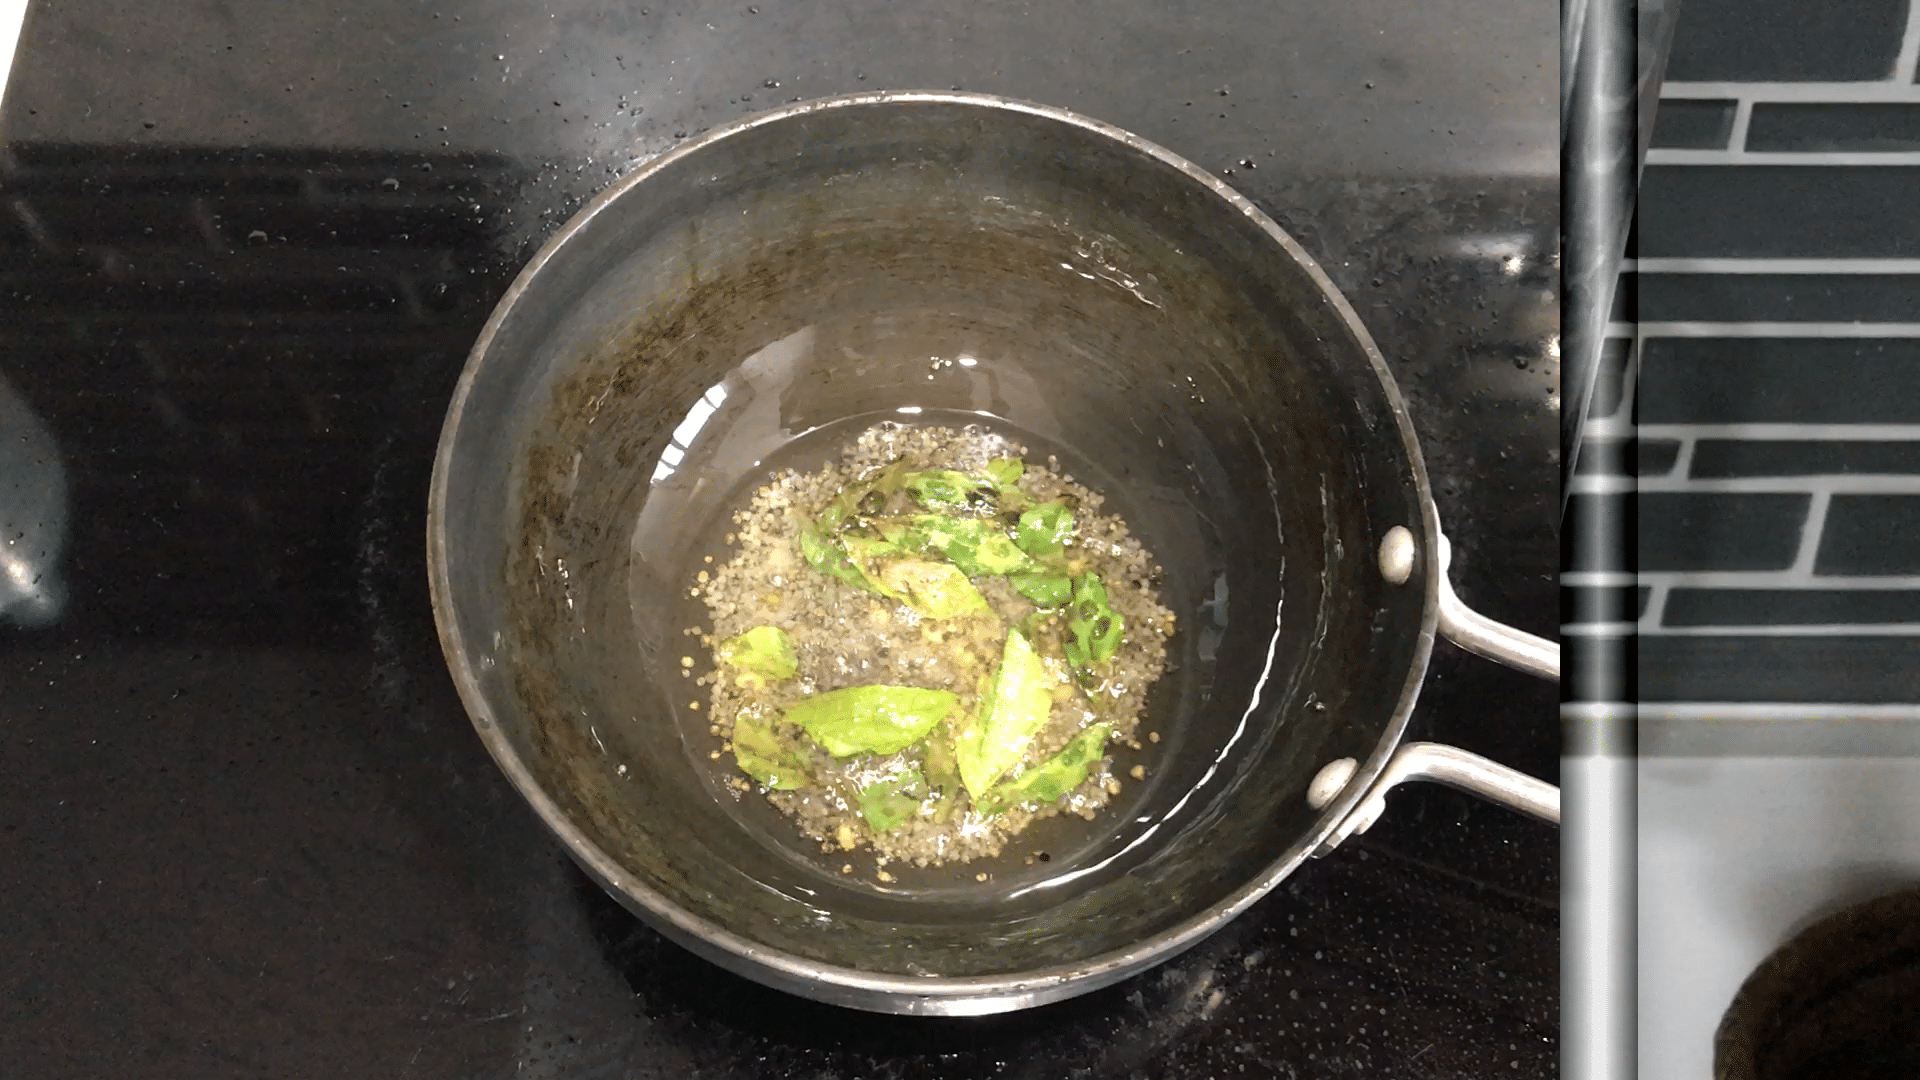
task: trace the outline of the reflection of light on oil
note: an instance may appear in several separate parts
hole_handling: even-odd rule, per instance
[[[9,550],[0,553],[0,582],[9,585],[13,590],[25,594],[39,582],[40,571],[28,562],[23,555],[17,555],[12,551],[13,541],[9,539],[8,544]]]
[[[1269,640],[1264,665],[1253,687],[1248,705],[1235,729],[1200,779],[1156,822],[1118,852],[1094,865],[1015,891],[1010,898],[1015,898],[1040,889],[1055,888],[1104,869],[1145,843],[1165,824],[1176,816],[1213,777],[1234,753],[1237,743],[1248,734],[1253,715],[1261,704],[1262,694],[1275,665],[1283,603],[1276,605],[1275,616],[1276,633]]]
[[[1551,360],[1559,360],[1561,355],[1560,335],[1554,334],[1548,338],[1545,350],[1546,357]]]
[[[977,365],[977,359],[968,355],[962,355],[957,358],[957,362],[963,367],[971,368]]]
[[[1508,277],[1516,276],[1520,273],[1524,265],[1524,259],[1520,254],[1507,255],[1502,261],[1501,268],[1503,273]]]
[[[1270,636],[1261,670],[1252,688],[1247,706],[1236,726],[1199,780],[1189,787],[1175,804],[1119,851],[1093,865],[1014,891],[1008,899],[1014,899],[1042,889],[1052,889],[1096,873],[1117,862],[1147,842],[1164,825],[1169,824],[1236,754],[1238,743],[1251,733],[1254,713],[1261,707],[1263,693],[1275,667],[1284,614],[1284,597],[1275,605],[1274,620],[1275,633]],[[1269,492],[1274,491],[1278,484],[1271,463],[1262,456]],[[1148,817],[1139,817],[1135,823],[1147,823]],[[1321,498],[1327,498],[1324,486]]]
[[[1469,258],[1504,259],[1522,256],[1533,247],[1531,238],[1525,234],[1475,234],[1459,238],[1456,242],[1456,249],[1460,254]]]
[[[727,397],[727,392],[723,384],[715,384],[694,404],[680,424],[672,432],[670,443],[663,451],[652,477],[652,482],[658,482],[671,475],[684,459],[687,449],[703,427],[710,421]]]
[[[897,407],[896,412],[902,414],[916,415],[922,413],[922,407],[914,406]]]

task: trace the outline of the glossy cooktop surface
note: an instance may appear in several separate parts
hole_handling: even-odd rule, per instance
[[[1319,257],[1379,341],[1415,411],[1464,599],[1489,614],[1550,636],[1557,621],[1557,24],[1549,10],[1511,0],[1266,4],[750,4],[174,4],[81,0],[32,8],[6,100],[0,191],[0,389],[38,417],[0,490],[65,494],[0,523],[56,548],[64,595],[42,628],[0,630],[0,884],[0,1060],[10,1075],[522,1077],[1472,1077],[1553,1074],[1558,1058],[1558,834],[1442,788],[1402,789],[1376,829],[1304,868],[1224,931],[1174,962],[1105,991],[1029,1012],[974,1020],[916,1020],[836,1010],[757,987],[668,945],[579,874],[483,751],[450,686],[427,602],[423,548],[427,475],[449,393],[480,324],[525,259],[587,196],[678,140],[774,103],[862,89],[959,86],[1070,107],[1152,138],[1227,178]],[[1460,744],[1553,780],[1557,776],[1557,690],[1440,645],[1412,734]]]

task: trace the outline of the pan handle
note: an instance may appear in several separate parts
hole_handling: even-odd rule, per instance
[[[1466,606],[1453,590],[1449,576],[1451,549],[1446,536],[1440,533],[1439,540],[1438,627],[1441,634],[1462,649],[1541,678],[1557,682],[1560,677],[1560,647],[1555,643],[1488,618]],[[1415,561],[1415,543],[1412,532],[1403,526],[1394,526],[1383,539],[1379,551],[1379,570],[1388,581],[1397,585],[1409,580]]]
[[[1456,596],[1449,578],[1450,544],[1442,533],[1439,538],[1439,553],[1442,572],[1438,584],[1438,620],[1440,633],[1458,647],[1512,668],[1555,682],[1560,680],[1560,646],[1556,643],[1488,618],[1468,607]]]
[[[1387,795],[1399,784],[1419,780],[1436,782],[1557,825],[1560,820],[1560,795],[1557,787],[1484,757],[1449,745],[1427,742],[1411,742],[1400,745],[1364,797],[1313,855],[1325,855],[1353,834],[1365,832],[1384,814]],[[1358,767],[1354,758],[1340,758],[1322,767],[1308,787],[1308,801],[1316,810],[1326,807],[1347,786]]]
[[[1419,779],[1439,783],[1557,825],[1560,820],[1559,788],[1482,756],[1449,745],[1413,741],[1399,746],[1366,794],[1312,855],[1325,855],[1350,836],[1368,830],[1385,812],[1386,796],[1400,784]],[[1560,648],[1554,643],[1482,616],[1459,601],[1446,574],[1450,566],[1450,545],[1443,533],[1439,537],[1439,630],[1460,648],[1554,682],[1560,676]],[[1412,532],[1396,526],[1383,539],[1379,553],[1380,573],[1395,585],[1410,579],[1416,555]],[[1316,810],[1326,807],[1349,785],[1359,765],[1354,758],[1339,758],[1322,767],[1308,786],[1308,801]]]

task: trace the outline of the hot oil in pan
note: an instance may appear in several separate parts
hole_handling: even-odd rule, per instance
[[[741,485],[697,546],[700,569],[687,576],[687,655],[700,670],[681,717],[688,747],[720,792],[768,840],[843,879],[906,889],[1072,867],[1077,852],[1110,826],[1129,788],[1144,784],[1163,733],[1140,713],[1176,621],[1153,600],[1154,564],[1086,490],[1067,481],[1058,454],[1043,456],[974,416],[952,426],[924,417],[911,428],[889,419],[856,418],[795,441],[765,472]],[[832,695],[863,695],[883,709],[930,697],[913,722],[933,725],[906,745],[847,743],[831,752],[784,720],[788,710]],[[995,717],[1038,725],[1018,759],[1027,768],[978,801],[958,782],[971,756],[953,752],[957,734]],[[978,536],[1020,535],[1012,509],[987,517],[981,504],[1025,498],[1030,525],[1071,510],[1079,540],[1056,553],[1054,578],[1013,543],[993,545],[995,554],[1029,567],[1012,575],[983,572]],[[880,491],[888,477],[957,484],[1024,459],[1022,480],[952,506],[924,505],[911,490]],[[850,577],[879,582],[880,593],[834,578],[798,549],[790,506],[815,523],[836,499],[856,505],[831,553],[816,560]],[[911,535],[932,520],[931,532],[965,525],[957,565]],[[986,704],[1024,669],[1041,681],[1024,687],[1026,704]],[[1092,656],[1080,647],[1084,638],[1099,648],[1103,614],[1112,655]],[[732,641],[732,660],[709,667],[715,649]],[[768,802],[793,819],[766,820]],[[930,583],[912,580],[936,569],[945,572]],[[1047,601],[1044,612],[1015,582]],[[841,457],[852,443],[860,464]],[[804,464],[825,457],[835,470]]]
[[[1152,558],[1102,506],[1101,498],[1060,472],[1058,459],[1024,461],[1024,448],[977,425],[906,428],[884,421],[859,433],[840,460],[814,474],[783,469],[729,520],[725,554],[688,589],[707,605],[711,626],[689,635],[719,653],[720,667],[706,673],[713,760],[740,766],[729,779],[737,792],[762,792],[831,858],[873,853],[877,882],[893,881],[892,864],[972,863],[1014,851],[1027,823],[1065,813],[1091,820],[1138,776],[1115,775],[1104,760],[1110,742],[1140,750],[1160,737],[1136,727],[1146,691],[1164,667],[1164,644],[1175,618],[1154,600]],[[1040,863],[1045,850],[1030,850],[1022,861]]]
[[[1046,881],[1102,879],[1146,822],[1135,814],[1180,733],[1172,716],[1182,669],[1152,681],[1166,654],[1178,654],[1178,621],[1158,605],[1151,523],[1129,513],[1128,492],[1067,446],[977,410],[901,405],[843,416],[796,433],[786,423],[795,401],[737,373],[696,404],[655,472],[654,508],[685,524],[672,538],[635,533],[636,552],[652,583],[675,582],[665,662],[683,667],[672,707],[689,763],[734,821],[810,875],[885,894],[1022,893]],[[944,467],[984,480],[988,460],[1004,470],[1015,449],[1028,470],[1009,501],[1074,506],[1088,532],[1051,564],[1073,583],[1104,576],[1107,609],[1122,616],[1124,653],[1075,669],[1065,643],[1078,643],[1070,598],[1057,618],[1021,623],[1037,607],[1002,573],[962,577],[989,607],[975,618],[941,618],[926,594],[856,588],[826,575],[799,550],[781,500],[793,500],[811,521],[834,494],[854,485],[854,521],[843,523],[835,553],[886,542],[885,532],[930,517],[993,522],[990,491],[946,507],[906,490],[862,493],[892,459],[923,477]],[[998,815],[977,814],[951,760],[929,761],[929,749],[977,722],[1016,623],[1047,674],[1048,720],[987,806],[1006,805]],[[836,756],[784,720],[783,710],[815,696],[874,687],[943,691],[953,698],[934,731],[903,748],[883,745]],[[858,565],[882,574],[890,563],[952,564],[946,552],[909,536],[904,549]],[[907,367],[938,376],[972,377],[985,362],[962,353]],[[776,654],[790,644],[795,670],[755,670],[756,642]],[[745,770],[735,744],[741,709],[751,709]],[[1018,515],[1009,508],[996,521],[1018,548]],[[1126,522],[1146,545],[1103,530],[1113,518]],[[864,437],[866,469],[848,465],[844,455]],[[894,690],[868,690],[870,704],[895,707]],[[715,664],[715,647],[735,640],[735,662]],[[1071,770],[1098,740],[1084,779]],[[635,611],[661,612],[636,593]],[[932,603],[953,601],[935,588]],[[838,462],[844,472],[818,475]]]

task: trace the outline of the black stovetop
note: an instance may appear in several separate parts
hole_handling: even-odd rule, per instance
[[[1558,1071],[1558,834],[1441,788],[1403,789],[1375,830],[1303,869],[1223,932],[1172,963],[1106,991],[1026,1013],[978,1020],[915,1020],[840,1011],[758,988],[669,946],[583,879],[486,757],[452,690],[432,628],[423,567],[424,504],[438,426],[468,345],[518,265],[588,194],[680,137],[778,101],[868,88],[962,86],[1061,104],[1138,131],[1227,176],[1318,256],[1378,338],[1412,403],[1468,603],[1546,635],[1556,619],[1557,133],[1554,16],[1520,0],[1328,3],[1303,13],[1246,0],[1181,11],[1151,2],[940,5],[918,2],[507,5],[74,0],[32,11],[6,104],[0,179],[0,374],[52,430],[69,488],[64,615],[50,628],[0,633],[0,1072],[37,1077],[1481,1077]],[[1440,646],[1413,735],[1456,742],[1551,779],[1558,774],[1557,691]]]

